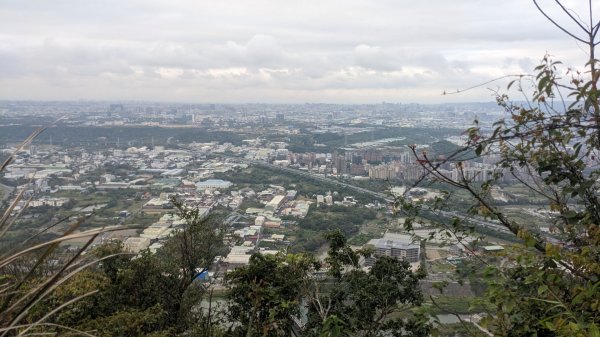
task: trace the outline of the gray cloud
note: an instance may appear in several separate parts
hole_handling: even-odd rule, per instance
[[[71,0],[43,1],[0,0],[0,99],[137,99],[199,101],[328,101],[332,102],[423,101],[440,101],[448,98],[438,96],[441,91],[470,86],[507,73],[530,71],[547,50],[568,64],[579,65],[585,63],[585,55],[576,44],[546,21],[528,1],[510,0],[499,2],[433,0],[418,2],[403,0],[307,0],[290,2],[273,0],[189,1],[142,0],[89,2]],[[489,92],[484,89],[458,97],[458,100],[489,100]],[[568,5],[579,11],[578,2],[568,1]]]
[[[371,46],[364,44],[362,44],[355,47],[354,52],[355,63],[359,66],[369,69],[385,71],[401,70],[402,66],[398,63],[399,59],[394,53],[384,51],[381,47],[375,46]]]

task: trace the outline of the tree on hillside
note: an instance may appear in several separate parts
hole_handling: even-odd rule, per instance
[[[503,263],[499,266],[480,258],[488,284],[486,298],[495,305],[496,311],[483,321],[496,336],[600,336],[600,201],[599,197],[600,159],[600,92],[598,88],[600,73],[595,55],[600,24],[594,17],[591,3],[584,19],[566,7],[562,1],[555,1],[555,5],[578,30],[571,30],[562,25],[534,0],[534,4],[542,14],[561,30],[588,48],[588,58],[582,70],[566,68],[547,54],[531,76],[519,76],[508,84],[508,90],[515,89],[526,97],[525,103],[512,101],[507,94],[497,93],[497,101],[509,117],[496,122],[491,130],[486,130],[477,123],[467,131],[468,144],[443,161],[435,160],[413,148],[413,152],[426,172],[426,178],[443,182],[452,188],[466,191],[472,198],[471,216],[484,216],[496,221],[521,241],[505,252]],[[551,233],[543,233],[530,225],[506,214],[492,196],[494,190],[508,180],[513,181],[546,201],[545,206],[555,216],[547,223]],[[456,158],[469,151],[496,163],[494,169],[489,171],[491,178],[478,183],[464,160]],[[474,232],[473,224],[458,216],[438,223],[438,230],[460,240]],[[425,215],[443,207],[451,208],[451,198],[441,198],[431,205],[418,205],[407,203],[401,197],[397,203],[410,218],[418,214]],[[451,178],[439,168],[450,163],[458,173],[458,178]],[[411,220],[405,223],[410,230]]]
[[[227,275],[227,283],[230,288],[228,295],[228,319],[232,324],[227,335],[238,336],[321,336],[325,337],[358,336],[370,337],[381,336],[403,336],[428,337],[431,327],[427,318],[416,310],[422,303],[423,297],[418,284],[425,275],[421,272],[412,272],[408,263],[400,260],[385,257],[378,259],[369,272],[359,268],[359,259],[368,251],[354,251],[348,245],[342,232],[338,230],[326,233],[330,248],[323,266],[312,255],[302,254],[253,255],[248,266],[239,268]]]
[[[84,326],[101,330],[109,328],[115,331],[115,335],[124,335],[124,330],[109,327],[113,324],[103,324],[111,315],[116,322],[135,313],[152,318],[155,323],[151,324],[144,323],[144,320],[132,321],[141,324],[138,335],[165,330],[171,333],[180,333],[190,330],[205,320],[202,311],[193,309],[208,295],[206,285],[195,281],[196,276],[211,265],[215,257],[223,254],[223,228],[219,219],[204,219],[197,208],[189,208],[177,199],[172,199],[180,217],[185,221],[184,227],[173,234],[156,253],[144,252],[135,259],[123,261],[112,260],[102,266],[102,271],[111,278],[112,282],[103,295],[111,297],[110,306],[115,309],[108,315],[98,315],[94,321]],[[123,324],[122,328],[128,328],[129,324]]]
[[[312,256],[304,254],[288,254],[280,253],[276,255],[268,255],[254,254],[250,259],[249,265],[230,272],[227,276],[227,283],[230,288],[228,295],[228,317],[231,322],[236,322],[231,327],[229,333],[233,336],[290,336],[296,327],[295,318],[299,319],[302,298],[305,292],[303,285],[309,277],[309,272],[316,268],[316,262]]]
[[[321,284],[322,292],[310,302],[309,313],[309,327],[308,336],[316,335],[334,336],[334,330],[346,331],[345,335],[370,337],[381,336],[405,336],[424,337],[429,336],[431,327],[428,322],[428,317],[416,310],[423,302],[423,296],[418,281],[424,278],[424,274],[410,271],[410,263],[390,257],[380,257],[369,271],[354,269],[343,274],[329,283]]]
[[[354,251],[348,244],[346,238],[340,230],[334,230],[325,234],[329,247],[327,256],[324,261],[328,269],[326,278],[306,285],[307,322],[304,333],[308,336],[362,336],[366,337],[385,336],[428,336],[431,328],[427,318],[418,309],[423,301],[423,296],[418,282],[425,277],[424,271],[413,272],[408,262],[389,257],[379,257],[368,271],[360,268],[360,258],[371,258],[371,250],[367,248]]]

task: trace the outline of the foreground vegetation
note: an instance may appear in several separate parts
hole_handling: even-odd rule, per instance
[[[413,147],[414,154],[427,172],[428,178],[467,192],[471,201],[470,214],[496,220],[516,241],[505,253],[490,258],[475,256],[477,268],[472,269],[468,277],[482,280],[485,286],[484,297],[495,309],[480,322],[496,336],[600,336],[600,199],[598,194],[600,171],[597,164],[600,147],[600,101],[598,61],[595,57],[600,22],[594,20],[590,1],[589,22],[583,22],[571,13],[561,1],[556,1],[559,10],[579,28],[571,31],[551,20],[555,25],[575,39],[588,47],[588,58],[583,70],[562,69],[561,63],[546,55],[533,76],[517,76],[509,85],[528,97],[527,103],[513,102],[507,94],[498,94],[497,101],[510,118],[496,122],[492,131],[484,130],[477,123],[467,131],[469,140],[467,145],[441,161],[419,152]],[[491,192],[506,178],[513,179],[538,199],[538,204],[554,215],[548,221],[548,232],[542,232],[531,226],[529,217],[520,217],[494,200]],[[496,168],[483,183],[466,173],[468,165],[460,159],[460,155],[471,151],[481,157],[487,157],[497,162]],[[436,219],[437,232],[460,241],[468,235],[474,235],[474,228],[461,218],[456,217],[449,219]],[[411,219],[424,210],[423,205],[410,203],[399,197],[398,204],[409,217],[405,224],[407,229],[411,230]],[[427,212],[437,209],[453,209],[454,204],[442,196],[426,208]],[[448,177],[439,170],[444,165],[455,167],[459,172],[458,177]],[[550,18],[546,11],[538,6],[543,15]]]
[[[413,336],[428,336],[431,327],[426,316],[414,309],[421,305],[424,300],[417,283],[425,276],[422,272],[412,272],[408,263],[390,258],[380,258],[368,273],[358,268],[359,257],[371,254],[367,251],[352,251],[340,231],[329,232],[326,236],[330,248],[324,265],[309,254],[301,254],[253,255],[248,266],[239,268],[226,275],[224,297],[214,303],[213,290],[221,288],[203,276],[216,256],[224,254],[222,221],[200,220],[197,211],[178,205],[183,218],[187,220],[187,226],[168,240],[164,247],[153,253],[145,251],[135,256],[123,253],[121,244],[117,242],[100,245],[84,257],[80,256],[69,265],[82,264],[87,266],[57,284],[51,293],[45,293],[34,303],[21,311],[23,299],[27,300],[37,284],[45,284],[46,276],[38,270],[32,273],[17,272],[10,277],[3,269],[2,281],[14,291],[2,295],[2,325],[9,334],[70,334],[106,336],[172,336],[184,334],[191,336],[288,336],[294,331],[310,336],[337,335],[338,331],[366,336],[397,335],[410,331]],[[62,271],[46,270],[59,276]]]

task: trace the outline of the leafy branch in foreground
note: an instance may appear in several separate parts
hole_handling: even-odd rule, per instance
[[[600,174],[600,93],[597,86],[600,76],[595,50],[600,22],[594,21],[591,3],[589,10],[589,22],[584,23],[559,1],[555,2],[563,13],[579,27],[579,32],[568,31],[550,16],[534,1],[543,15],[571,37],[589,46],[588,59],[582,72],[566,68],[547,54],[535,69],[530,83],[523,83],[521,77],[510,83],[508,91],[515,82],[521,95],[526,89],[532,92],[524,103],[515,103],[505,94],[497,94],[497,102],[509,117],[495,123],[490,131],[477,124],[465,132],[468,138],[466,146],[444,160],[436,160],[412,148],[425,173],[425,180],[435,180],[467,193],[472,203],[469,212],[471,216],[484,217],[513,234],[519,241],[500,256],[502,263],[494,263],[489,259],[481,273],[487,282],[486,299],[496,306],[496,312],[482,320],[496,336],[600,336],[600,201],[598,193]],[[553,216],[547,223],[548,233],[527,222],[510,216],[493,197],[493,193],[510,183],[516,184],[545,202],[544,209]],[[487,172],[490,178],[479,182],[467,169],[468,163],[459,159],[458,154],[470,150],[496,164]],[[450,220],[438,222],[437,226],[451,235],[464,237],[473,234],[473,226],[466,221],[467,217],[452,216]],[[431,212],[448,205],[447,201],[430,205],[412,205],[398,199],[398,209],[402,205],[407,216],[414,218],[421,211]],[[449,176],[441,167],[452,167],[457,175]]]

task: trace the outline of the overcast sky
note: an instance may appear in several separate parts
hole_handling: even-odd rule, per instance
[[[567,64],[579,67],[586,62],[585,49],[547,22],[529,0],[215,0],[110,0],[104,1],[66,0],[0,0],[0,99],[57,100],[149,100],[153,101],[234,103],[253,102],[319,102],[342,103],[409,102],[490,101],[490,91],[483,88],[452,96],[440,96],[442,92],[470,86],[502,75],[530,72],[547,51]],[[565,3],[582,14],[581,5],[588,1],[574,0]]]

